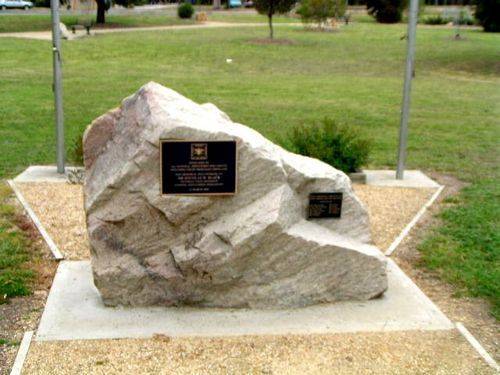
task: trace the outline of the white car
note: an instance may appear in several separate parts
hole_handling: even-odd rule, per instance
[[[31,1],[19,0],[0,0],[0,9],[5,10],[8,8],[10,9],[17,8],[23,8],[27,10],[33,7],[33,3]]]

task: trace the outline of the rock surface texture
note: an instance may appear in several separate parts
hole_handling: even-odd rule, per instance
[[[92,256],[94,281],[106,305],[185,305],[264,308],[297,307],[318,303],[346,300],[367,300],[381,295],[387,288],[386,264],[383,256],[378,249],[368,244],[371,239],[367,211],[354,194],[348,176],[321,161],[287,152],[248,127],[233,122],[212,104],[199,105],[175,92],[155,83],[148,83],[132,96],[124,100],[120,107],[96,119],[84,134],[85,186],[85,206]],[[238,192],[233,196],[177,196],[160,194],[160,168],[159,139],[192,140],[236,140],[238,157]],[[306,220],[309,192],[343,191],[342,218]]]

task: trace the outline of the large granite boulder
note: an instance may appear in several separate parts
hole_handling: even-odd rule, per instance
[[[135,94],[125,99],[120,107],[96,119],[84,134],[84,154],[86,177],[84,189],[88,231],[91,247],[94,281],[106,305],[190,305],[228,307],[298,307],[317,303],[347,300],[367,300],[381,295],[387,288],[386,262],[380,251],[369,244],[370,232],[367,212],[352,190],[349,178],[343,173],[318,160],[287,152],[248,127],[233,122],[212,104],[199,105],[177,93],[156,83],[148,83]],[[181,196],[160,194],[159,139],[192,140],[237,140],[238,193],[232,196]],[[343,192],[342,218],[306,220],[309,192]]]

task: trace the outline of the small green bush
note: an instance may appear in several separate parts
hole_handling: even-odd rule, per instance
[[[178,10],[178,14],[179,18],[184,19],[189,19],[193,16],[194,12],[194,7],[189,3],[183,3],[179,5]]]
[[[70,153],[70,160],[77,165],[83,165],[83,132],[77,136],[74,140],[72,146],[71,144]]]
[[[451,19],[443,17],[440,15],[433,15],[423,18],[422,23],[429,25],[440,25],[447,24],[452,21]]]
[[[346,125],[340,125],[330,119],[325,119],[321,122],[309,127],[298,127],[294,128],[287,142],[292,151],[300,154],[319,159],[346,173],[357,172],[368,160],[369,154],[371,150],[371,143],[369,140],[362,138],[358,131]]]
[[[451,10],[441,12],[443,14],[434,15],[430,15],[421,19],[421,23],[432,25],[440,25],[447,24],[451,22],[455,25],[473,25],[474,21],[471,15],[467,9],[462,9],[457,12],[457,10],[453,9],[453,13]]]

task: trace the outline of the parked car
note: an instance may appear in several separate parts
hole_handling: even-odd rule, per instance
[[[23,8],[27,10],[33,7],[33,3],[31,1],[19,0],[0,0],[0,9],[4,10],[8,8],[10,9],[17,8]]]
[[[246,0],[248,1],[244,1],[243,5],[245,8],[249,8],[254,7],[254,2],[251,0]]]
[[[241,0],[228,0],[228,4],[229,8],[234,8],[241,7],[242,5],[242,4]]]

